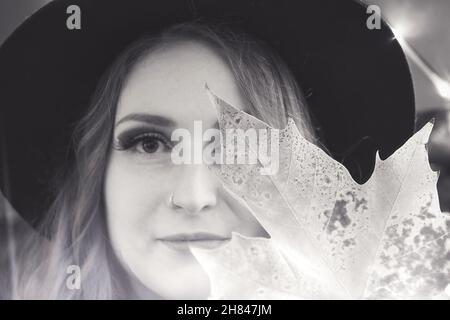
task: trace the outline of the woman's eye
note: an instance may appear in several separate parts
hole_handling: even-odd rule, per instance
[[[171,151],[172,147],[171,141],[166,138],[163,134],[157,133],[142,133],[140,134],[126,133],[119,137],[115,146],[116,150],[121,150],[128,151],[133,153],[148,154],[152,154]]]
[[[152,154],[150,153],[162,152],[167,151],[168,148],[165,142],[160,139],[156,137],[144,137],[140,139],[140,140],[136,145],[136,150],[139,152]]]

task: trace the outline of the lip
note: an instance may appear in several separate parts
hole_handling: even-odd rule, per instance
[[[173,249],[185,251],[191,246],[194,246],[207,249],[213,249],[221,246],[225,244],[231,240],[231,237],[228,237],[206,232],[198,232],[194,233],[180,233],[158,238],[156,239],[164,244],[169,247]]]

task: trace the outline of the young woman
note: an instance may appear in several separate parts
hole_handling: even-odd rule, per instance
[[[206,298],[209,292],[207,276],[187,248],[175,247],[186,237],[202,242],[226,242],[234,231],[249,236],[263,236],[267,235],[252,215],[222,188],[218,179],[205,165],[176,165],[172,163],[170,153],[175,142],[170,140],[173,130],[184,127],[193,133],[194,121],[202,121],[203,129],[214,128],[217,118],[204,88],[205,82],[215,92],[229,102],[277,127],[284,127],[288,114],[298,119],[306,136],[313,137],[307,109],[300,91],[293,77],[279,57],[255,40],[242,38],[233,33],[216,31],[211,27],[198,24],[175,25],[158,36],[152,36],[137,41],[124,51],[109,70],[96,93],[91,107],[78,126],[76,170],[70,169],[69,177],[65,180],[51,209],[53,221],[52,240],[42,267],[46,275],[34,277],[44,284],[35,287],[42,293],[56,292],[55,298],[67,291],[65,276],[54,282],[54,275],[65,271],[63,265],[80,265],[83,279],[82,297],[95,298],[98,293],[109,299],[119,292],[125,297],[141,294],[166,298]],[[116,263],[127,273],[118,278],[111,269]],[[33,291],[27,286],[19,296],[28,296]]]
[[[185,245],[195,241],[199,246],[214,247],[226,244],[233,231],[252,237],[266,237],[270,236],[246,208],[222,187],[218,178],[204,165],[174,165],[171,160],[171,151],[174,146],[171,135],[176,128],[184,128],[192,132],[195,121],[202,121],[203,129],[216,128],[217,117],[205,91],[205,84],[220,97],[235,106],[277,128],[284,128],[288,116],[293,117],[303,135],[312,142],[319,144],[305,97],[294,74],[283,59],[265,42],[247,32],[241,32],[218,23],[185,22],[170,24],[160,32],[147,32],[125,48],[103,74],[84,114],[75,124],[73,138],[74,159],[52,174],[53,198],[38,228],[39,233],[48,236],[45,240],[37,235],[25,236],[18,260],[18,280],[14,282],[15,298],[94,299],[140,298],[161,299],[207,298],[209,293],[209,278]],[[73,290],[67,284],[69,266],[80,267],[81,288]]]

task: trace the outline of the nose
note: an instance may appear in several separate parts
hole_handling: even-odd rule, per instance
[[[195,215],[205,210],[212,208],[217,205],[217,197],[219,185],[217,177],[203,164],[189,164],[180,166],[179,175],[171,195],[171,202],[169,199],[169,206],[178,211],[183,211],[188,214]]]

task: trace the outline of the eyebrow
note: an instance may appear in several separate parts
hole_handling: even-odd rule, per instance
[[[146,113],[133,113],[125,116],[116,123],[115,127],[127,121],[134,121],[146,123],[161,126],[174,127],[176,126],[176,122],[168,118],[161,116],[148,114]]]

